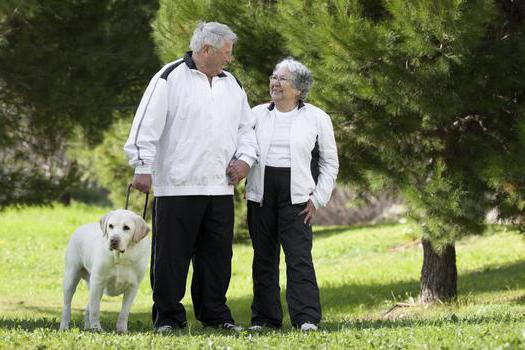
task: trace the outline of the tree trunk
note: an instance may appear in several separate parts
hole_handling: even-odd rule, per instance
[[[434,249],[429,240],[422,240],[423,249],[424,255],[420,281],[421,287],[419,299],[421,303],[431,303],[438,300],[443,301],[454,299],[457,295],[457,273],[455,248],[454,244],[446,245],[443,249],[438,252]]]

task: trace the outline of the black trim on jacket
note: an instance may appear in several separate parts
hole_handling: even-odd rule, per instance
[[[164,72],[162,73],[160,78],[167,80],[168,77],[171,72],[179,66],[179,65],[183,63],[183,61],[181,60],[173,64],[164,70]]]
[[[319,174],[320,174],[319,165],[320,154],[319,149],[318,136],[316,136],[316,141],[313,149],[311,153],[312,156],[310,165],[311,169],[312,177],[316,185],[317,185]]]
[[[195,63],[192,58],[193,51],[187,51],[184,56],[183,61],[187,64],[188,68],[198,70],[198,69]],[[224,78],[228,76],[224,72],[220,72],[217,76],[221,78]],[[241,82],[232,74],[241,89],[243,88]],[[177,67],[178,66],[182,61],[177,63]],[[176,68],[175,66],[173,69]]]
[[[305,107],[305,104],[302,99],[298,101],[298,107],[297,105],[298,110],[303,109],[301,108]],[[272,101],[267,108],[270,112],[271,111],[275,108],[275,102]]]

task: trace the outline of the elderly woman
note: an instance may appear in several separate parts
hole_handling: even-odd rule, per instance
[[[286,296],[292,325],[304,331],[316,330],[321,319],[321,310],[319,292],[312,260],[312,230],[310,224],[316,210],[327,203],[335,184],[338,167],[337,151],[332,124],[329,116],[319,108],[304,102],[312,83],[311,73],[303,64],[289,57],[276,65],[275,69],[269,79],[269,88],[272,101],[252,108],[256,116],[256,134],[261,154],[248,175],[246,194],[248,202],[248,224],[254,250],[253,271],[254,295],[250,330],[259,330],[265,327],[279,328],[282,324],[282,309],[280,301],[279,270],[280,246],[282,245],[286,260],[287,285]]]

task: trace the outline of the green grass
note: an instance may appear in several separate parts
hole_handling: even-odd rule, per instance
[[[263,349],[355,349],[374,348],[397,349],[466,349],[525,348],[525,241],[515,232],[495,227],[484,236],[467,238],[457,243],[457,257],[459,272],[459,299],[455,302],[426,308],[421,306],[399,308],[384,316],[395,303],[417,297],[422,256],[421,248],[413,239],[414,235],[409,225],[385,225],[365,227],[332,227],[316,229],[313,252],[324,315],[320,332],[303,334],[291,328],[287,314],[284,328],[279,331],[253,335],[246,332],[236,335],[204,328],[194,319],[189,295],[183,300],[188,312],[189,327],[173,336],[161,336],[152,332],[150,319],[151,293],[147,277],[143,282],[132,309],[129,325],[130,332],[125,335],[113,333],[121,298],[104,297],[101,305],[104,333],[98,334],[82,331],[82,313],[87,300],[87,288],[81,283],[73,300],[72,330],[65,332],[57,332],[62,304],[63,255],[70,235],[77,226],[97,220],[106,210],[102,208],[77,205],[70,207],[10,209],[0,214],[0,349],[149,349],[153,348],[228,349],[258,348]],[[251,244],[246,242],[235,244],[231,285],[228,294],[228,302],[238,323],[248,326],[251,297]],[[282,268],[281,282],[284,309],[285,274]]]

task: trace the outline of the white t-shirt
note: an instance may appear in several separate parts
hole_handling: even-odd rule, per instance
[[[290,146],[290,135],[292,118],[298,111],[296,108],[288,112],[281,112],[276,108],[274,108],[275,118],[273,134],[269,149],[265,162],[265,166],[280,167],[291,167]]]

